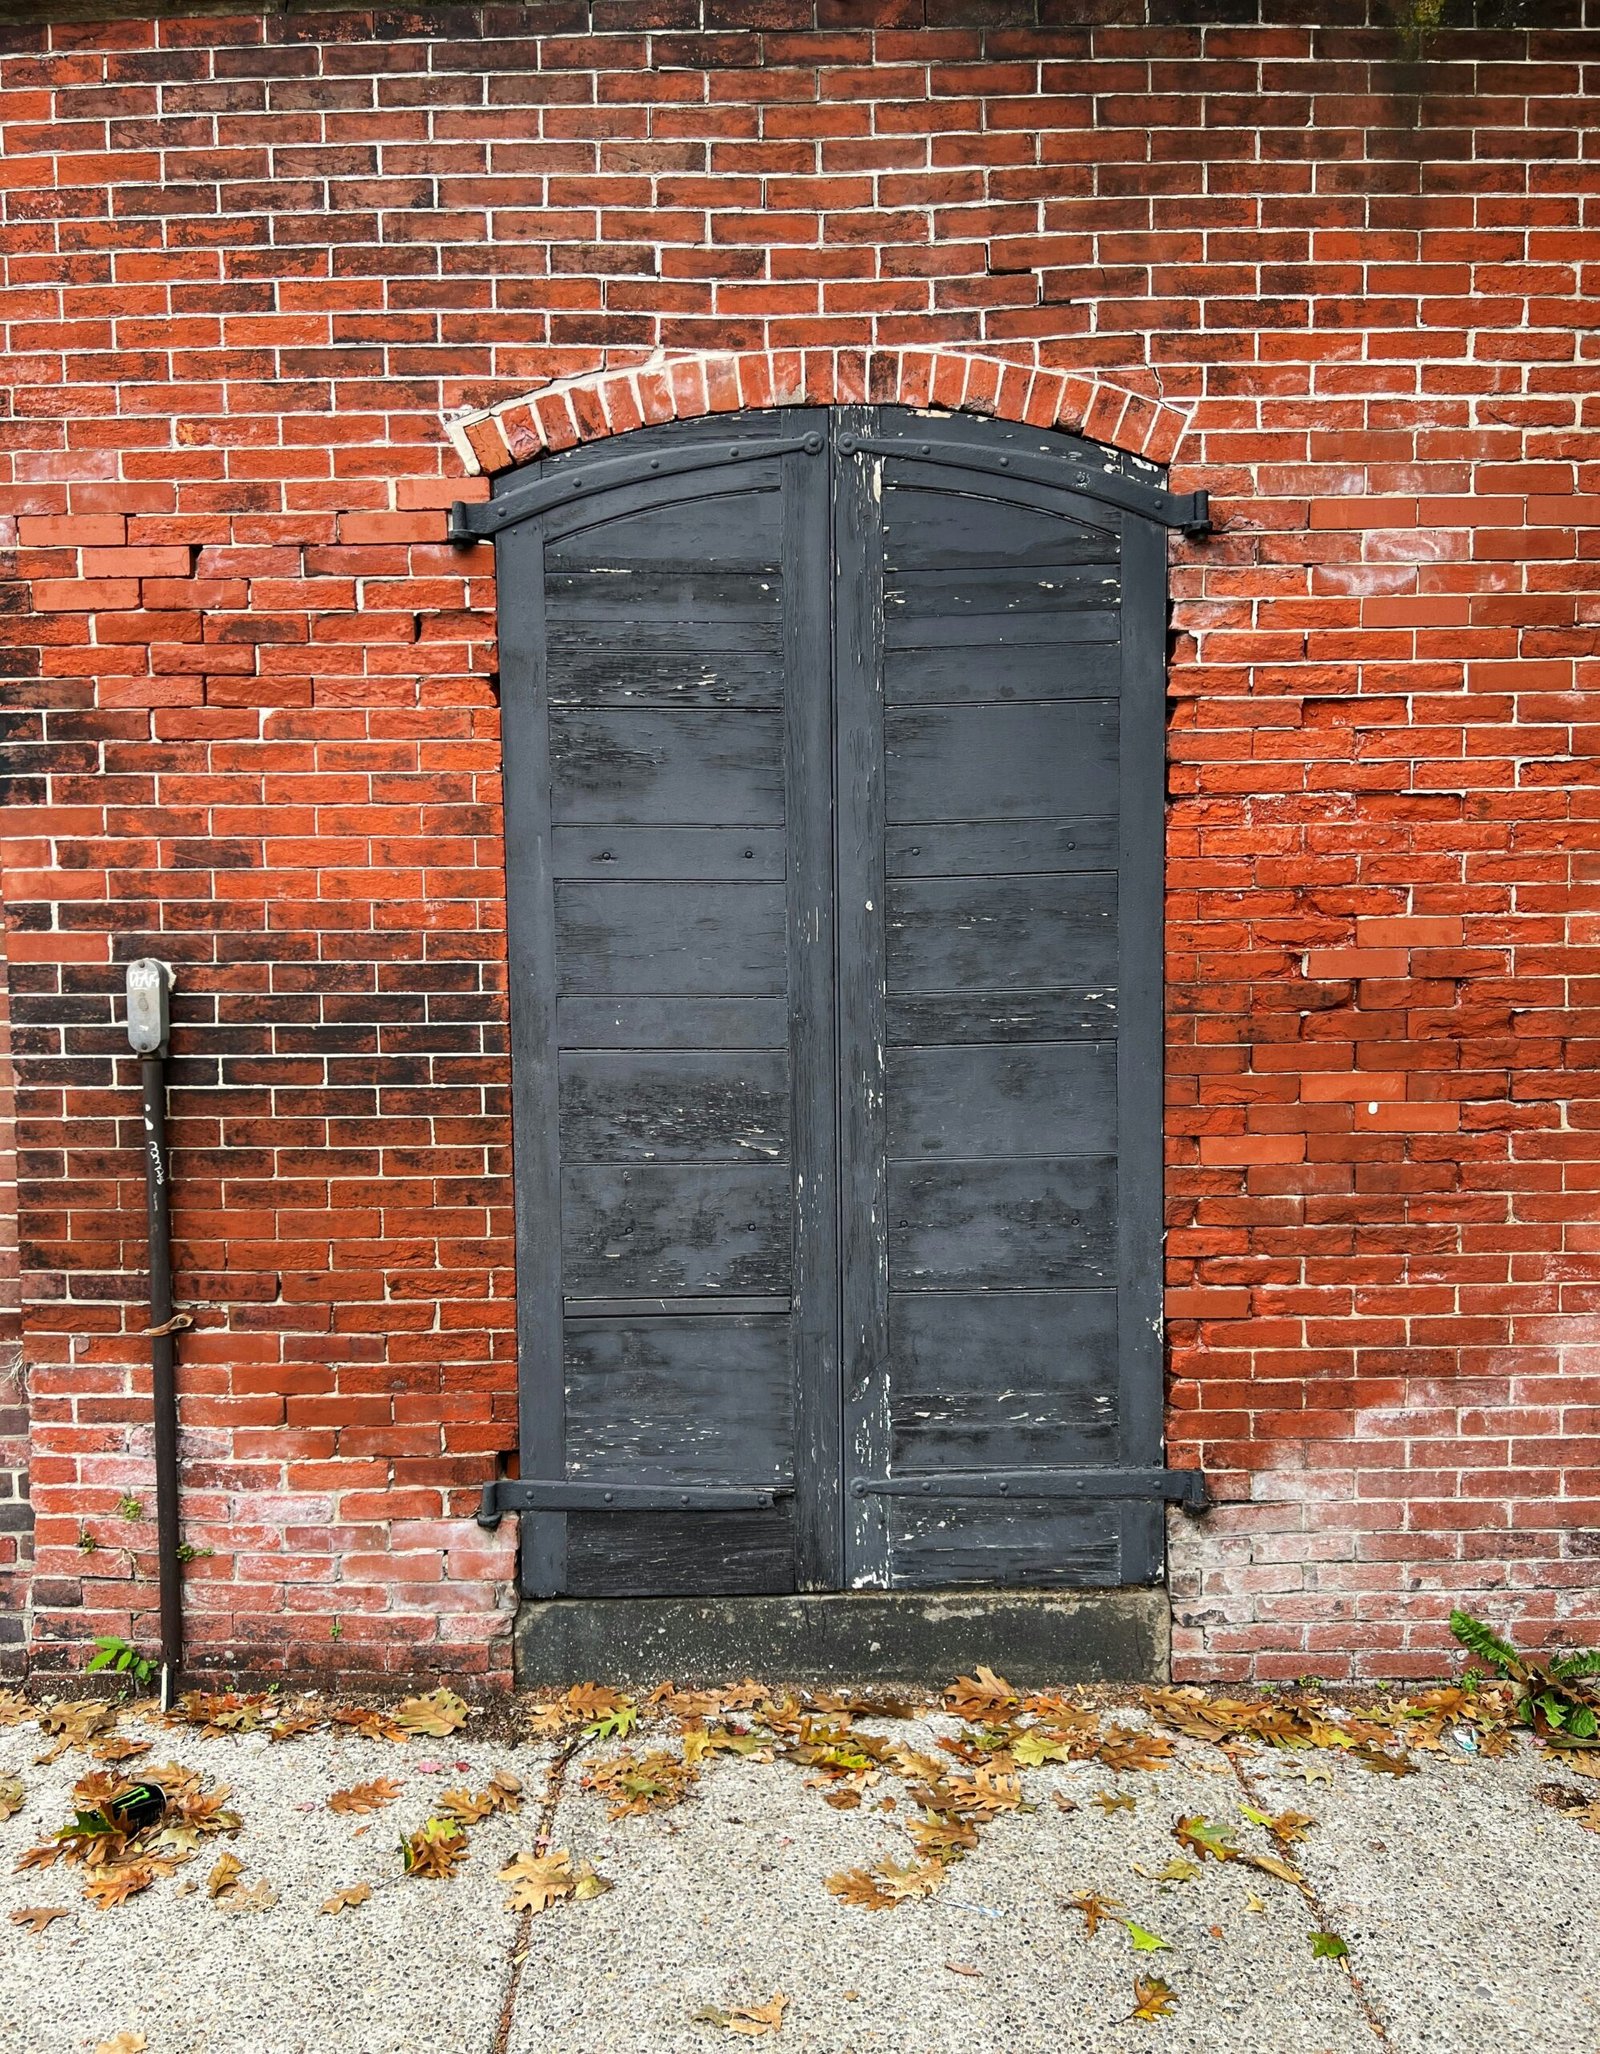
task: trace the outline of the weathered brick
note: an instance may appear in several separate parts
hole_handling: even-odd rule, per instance
[[[445,509],[549,448],[736,407],[857,401],[961,408],[1098,438],[1212,493],[1216,533],[1172,542],[1167,941],[1170,1446],[1234,1502],[1171,1529],[1178,1666],[1215,1677],[1419,1675],[1443,1664],[1450,1603],[1485,1605],[1513,1632],[1595,1641],[1600,1279],[1594,755],[1596,461],[1581,268],[1596,173],[1548,139],[1583,133],[1585,34],[1565,7],[1524,43],[1440,28],[1438,50],[1493,73],[1430,157],[1382,0],[1315,36],[1249,0],[1202,36],[1128,9],[990,0],[621,0],[540,22],[497,18],[476,77],[468,26],[448,46],[477,113],[420,147],[413,111],[354,91],[373,71],[427,74],[430,26],[393,14],[306,17],[289,44],[260,15],[9,32],[0,117],[15,162],[48,166],[41,139],[82,134],[56,189],[25,179],[0,238],[13,315],[0,537],[14,572],[5,879],[18,1093],[0,1104],[26,1135],[20,1237],[0,1204],[0,1352],[25,1328],[31,1420],[0,1373],[1,1624],[27,1622],[37,1667],[75,1665],[94,1631],[149,1630],[149,1540],[114,1548],[118,1497],[149,1485],[149,1402],[131,1087],[115,1026],[121,961],[148,949],[178,963],[179,1289],[224,1312],[183,1335],[187,1536],[215,1550],[188,1570],[197,1667],[505,1678],[513,1522],[488,1539],[469,1509],[516,1433],[493,551],[447,546]],[[165,189],[146,84],[103,63],[131,43],[204,51],[234,101]],[[111,220],[161,229],[160,267],[135,256],[81,308],[85,264]],[[338,142],[291,134],[268,173],[254,132],[270,100],[289,123],[340,107]],[[269,267],[269,220],[306,266]]]

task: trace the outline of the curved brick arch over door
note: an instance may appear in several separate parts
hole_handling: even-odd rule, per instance
[[[1184,513],[1141,467],[1085,442],[1008,425],[864,406],[780,409],[640,431],[509,477],[462,524],[499,539],[518,1188],[522,1475],[500,1501],[524,1510],[523,1582],[530,1594],[637,1595],[980,1585],[1079,1587],[1148,1582],[1161,1576],[1160,1167],[1160,955],[1165,523]]]
[[[522,396],[447,418],[444,427],[469,472],[493,474],[543,455],[649,426],[737,411],[795,405],[828,406],[866,403],[947,410],[1071,433],[1158,466],[1171,464],[1189,427],[1189,412],[1092,372],[1055,370],[959,350],[877,348],[870,350],[672,352],[639,364],[558,380]]]

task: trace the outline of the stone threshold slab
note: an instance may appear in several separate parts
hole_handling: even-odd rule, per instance
[[[633,1686],[724,1681],[750,1674],[770,1682],[942,1684],[984,1662],[1022,1686],[1163,1681],[1169,1674],[1170,1602],[1164,1588],[1064,1593],[970,1592],[854,1593],[714,1598],[572,1599],[524,1602],[515,1629],[516,1677],[524,1688],[565,1687],[588,1678]]]

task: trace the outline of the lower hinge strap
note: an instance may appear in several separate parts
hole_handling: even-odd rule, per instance
[[[890,1477],[857,1477],[850,1486],[854,1497],[901,1496],[936,1499],[1011,1498],[1095,1501],[1143,1499],[1174,1503],[1193,1514],[1206,1510],[1210,1503],[1204,1475],[1198,1468],[1064,1468],[901,1475]]]
[[[792,1494],[792,1486],[671,1486],[614,1484],[552,1479],[504,1479],[485,1483],[476,1522],[492,1531],[506,1512],[607,1512],[616,1513],[755,1510],[771,1509],[779,1498]]]

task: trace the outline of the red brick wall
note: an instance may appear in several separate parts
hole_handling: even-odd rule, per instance
[[[41,1666],[77,1659],[91,1631],[149,1633],[153,1523],[117,1511],[150,1483],[136,1096],[115,1006],[127,957],[157,952],[178,967],[173,1099],[186,1492],[191,1638],[215,1665],[504,1674],[510,1555],[467,1515],[514,1422],[492,562],[448,548],[443,518],[489,410],[561,380],[675,351],[777,351],[818,399],[912,349],[988,357],[1077,376],[1107,437],[1177,421],[1174,483],[1211,489],[1219,534],[1174,550],[1169,888],[1172,1442],[1237,1503],[1174,1532],[1179,1658],[1187,1674],[1398,1673],[1440,1667],[1449,1603],[1476,1603],[1535,1640],[1600,1637],[1596,1045],[1594,739],[1600,394],[1591,320],[1600,175],[1580,136],[1600,46],[1578,0],[1521,10],[1544,25],[1400,33],[1393,6],[1208,0],[563,0],[563,4],[196,18],[0,30],[8,408],[0,432],[21,610],[8,617],[8,900]],[[580,385],[553,412],[592,433]]]

